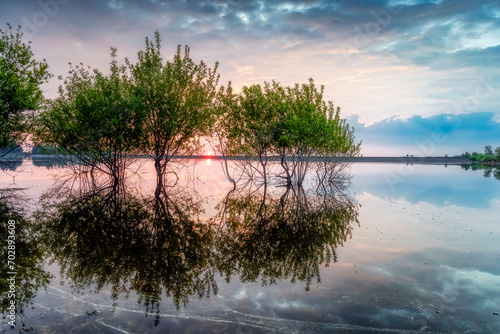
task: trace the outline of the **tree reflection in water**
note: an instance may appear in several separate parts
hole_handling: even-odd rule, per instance
[[[210,226],[193,219],[201,210],[200,204],[194,200],[194,195],[183,190],[162,188],[157,190],[151,199],[133,193],[129,188],[113,179],[98,183],[94,177],[87,173],[74,176],[72,182],[66,180],[57,186],[58,200],[54,197],[46,198],[43,209],[38,216],[44,227],[43,240],[49,246],[55,260],[61,265],[61,277],[70,279],[75,290],[93,289],[98,292],[105,286],[109,286],[116,304],[120,295],[128,296],[132,291],[136,291],[140,303],[144,305],[147,315],[156,314],[155,324],[159,324],[160,304],[162,293],[171,298],[176,306],[187,305],[190,295],[207,296],[217,292],[213,273],[207,265],[213,236]]]
[[[19,205],[26,201],[18,195],[12,192],[6,192],[0,191],[0,237],[2,241],[1,253],[0,255],[5,264],[0,279],[0,293],[2,297],[0,305],[0,309],[3,314],[4,321],[8,322],[14,320],[6,316],[11,313],[9,307],[11,301],[15,301],[16,305],[15,310],[15,314],[20,316],[22,326],[24,329],[24,309],[28,306],[32,304],[38,290],[42,288],[46,288],[50,282],[52,275],[43,269],[44,249],[38,242],[38,232],[35,224],[26,218],[24,211]],[[9,259],[7,236],[10,235],[7,222],[15,220],[15,242],[14,246],[15,256],[12,260],[12,263],[6,261]],[[14,283],[15,288],[14,291],[15,295],[12,299],[9,295],[11,283]],[[15,272],[15,281],[9,281],[12,276],[9,272]],[[12,264],[12,268],[8,267]]]
[[[249,179],[236,185],[220,203],[218,215],[206,221],[200,221],[203,200],[194,189],[181,187],[176,180],[168,182],[165,175],[158,176],[154,195],[148,196],[133,190],[121,174],[98,176],[90,170],[74,171],[70,177],[61,181],[42,197],[42,208],[36,215],[42,229],[39,240],[47,247],[52,257],[61,267],[61,276],[69,281],[76,292],[97,291],[110,288],[115,307],[121,295],[126,297],[135,292],[147,315],[154,314],[156,326],[160,319],[160,303],[164,295],[171,299],[177,308],[187,305],[191,296],[208,297],[219,292],[214,275],[219,272],[228,282],[233,274],[245,282],[254,282],[260,278],[263,284],[271,284],[283,279],[305,281],[308,290],[313,279],[320,281],[320,265],[337,261],[336,248],[349,238],[358,215],[358,204],[347,194],[350,180],[343,171],[334,173],[330,169],[316,173],[318,182],[308,188],[296,186],[279,187]]]
[[[301,280],[306,282],[306,291],[310,288],[311,283],[315,278],[320,283],[320,265],[337,261],[336,249],[351,236],[353,223],[357,223],[358,206],[348,193],[350,179],[344,172],[332,173],[332,168],[317,173],[316,184],[307,189],[300,185],[288,185],[284,187],[273,187],[267,183],[257,184],[250,180],[243,184],[239,184],[229,192],[221,204],[219,215],[212,220],[219,222],[221,228],[214,247],[217,268],[225,277],[228,282],[233,275],[238,275],[242,282],[256,282],[260,277],[263,285],[276,283],[279,279]]]
[[[479,171],[483,171],[483,175],[485,178],[489,178],[493,176],[494,179],[499,180],[500,180],[500,166],[496,165],[471,164],[463,164],[462,163],[461,168],[465,170]]]

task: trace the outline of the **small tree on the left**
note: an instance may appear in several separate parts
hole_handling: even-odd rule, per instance
[[[68,159],[75,159],[78,164],[96,168],[117,178],[124,169],[127,162],[124,158],[126,154],[134,153],[140,130],[141,114],[137,110],[132,94],[130,80],[125,66],[119,66],[117,59],[117,52],[116,48],[111,48],[112,59],[108,75],[82,64],[70,67],[69,74],[59,89],[59,97],[51,101],[39,116],[34,139],[37,144],[54,146]]]
[[[0,150],[0,157],[7,154],[19,146],[26,138],[31,126],[34,112],[38,109],[43,101],[43,95],[40,86],[52,76],[48,71],[48,65],[45,60],[39,61],[35,60],[31,46],[31,42],[24,42],[20,26],[14,30],[11,25],[7,24],[7,30],[0,29]]]

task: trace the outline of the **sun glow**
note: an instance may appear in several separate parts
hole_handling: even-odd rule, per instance
[[[213,154],[212,155],[212,151],[207,151],[206,156],[208,157],[206,163],[207,161],[207,165],[211,165],[211,158],[210,158]]]

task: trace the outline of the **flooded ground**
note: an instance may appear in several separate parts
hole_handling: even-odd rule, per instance
[[[227,180],[219,162],[204,160],[179,164],[160,186],[149,162],[137,161],[129,167],[123,181],[112,182],[104,174],[94,178],[89,173],[25,160],[21,166],[0,173],[2,231],[2,240],[8,239],[8,220],[16,220],[15,298],[9,298],[10,272],[6,262],[2,269],[2,332],[59,333],[431,333],[500,333],[500,259],[498,215],[500,211],[500,183],[493,172],[467,170],[459,166],[356,163],[349,168],[328,175],[329,181],[318,184],[317,177],[324,174],[311,172],[302,186],[287,186],[276,180],[264,184],[257,174],[250,179],[230,168],[233,177],[238,179],[236,186]],[[10,300],[16,302],[15,327],[10,326]],[[7,245],[3,240],[2,263],[8,258]]]

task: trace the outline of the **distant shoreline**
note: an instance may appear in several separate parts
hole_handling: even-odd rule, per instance
[[[367,157],[359,157],[348,159],[340,157],[329,159],[333,162],[337,162],[350,161],[356,163],[385,163],[414,164],[437,165],[457,165],[470,164],[474,163],[467,158],[457,157],[388,157],[371,156]],[[29,158],[33,160],[59,160],[60,157],[50,155],[36,154],[23,154],[22,158]],[[221,156],[205,155],[195,155],[191,156],[175,156],[176,159],[203,159],[222,160],[225,158]],[[227,157],[227,160],[244,160],[249,158],[239,156],[232,157]],[[269,157],[269,160],[274,161],[279,160],[279,157]],[[133,157],[137,158],[149,158],[148,156],[142,155]],[[258,160],[255,158],[251,158],[248,160]],[[318,160],[315,158],[310,158],[313,160]]]
[[[467,158],[441,157],[360,157],[352,159],[354,162],[377,163],[393,163],[416,164],[443,165],[458,165],[469,164],[474,163]]]

